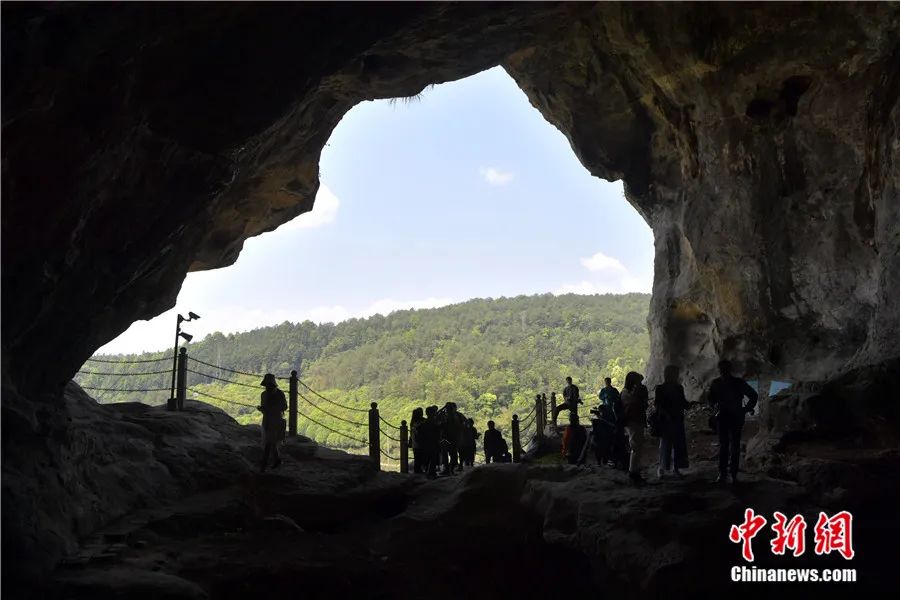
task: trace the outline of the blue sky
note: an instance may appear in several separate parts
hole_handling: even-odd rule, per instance
[[[212,331],[235,332],[288,321],[337,321],[400,309],[439,306],[472,298],[544,293],[592,293],[650,291],[652,283],[653,239],[649,227],[623,197],[622,185],[594,178],[578,161],[564,136],[546,121],[499,66],[466,79],[430,88],[415,100],[363,102],[352,109],[337,126],[323,152],[320,167],[322,185],[313,211],[267,234],[248,240],[235,266],[187,275],[175,309],[149,321],[140,321],[101,350],[105,352],[137,352],[168,347],[176,313],[198,312],[203,318],[184,327],[198,339]]]

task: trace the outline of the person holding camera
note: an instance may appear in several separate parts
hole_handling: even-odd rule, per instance
[[[718,365],[721,376],[712,381],[708,393],[708,402],[714,409],[718,408],[717,423],[719,442],[719,476],[715,482],[722,483],[727,482],[727,475],[730,471],[733,483],[737,483],[737,475],[739,468],[741,435],[746,413],[753,414],[758,398],[757,392],[742,378],[732,375],[732,363],[727,360],[721,360]],[[742,404],[744,397],[748,398],[747,405]]]

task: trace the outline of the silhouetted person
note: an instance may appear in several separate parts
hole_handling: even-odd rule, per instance
[[[613,407],[604,398],[597,408],[591,411],[593,415],[591,419],[592,426],[591,441],[598,465],[606,465],[615,461],[614,447],[616,428],[616,419]]]
[[[484,434],[483,441],[483,445],[486,463],[497,462],[505,462],[505,455],[508,454],[508,446],[500,431],[495,428],[495,424],[492,420],[487,422],[487,429]]]
[[[413,452],[413,457],[414,473],[424,473],[424,455],[421,450],[418,433],[418,428],[425,419],[423,409],[419,407],[413,410],[411,415],[409,427],[409,444]]]
[[[260,405],[258,409],[262,414],[262,434],[264,447],[261,468],[262,473],[266,471],[270,454],[274,454],[273,468],[277,468],[282,463],[277,446],[284,438],[286,423],[283,417],[283,413],[288,407],[284,393],[278,387],[277,382],[273,374],[267,373],[260,384],[266,388],[261,394]]]
[[[416,435],[419,446],[419,453],[421,457],[422,467],[428,478],[433,480],[437,475],[437,468],[440,458],[440,431],[437,419],[438,410],[436,406],[428,406],[425,411],[426,417],[418,426]]]
[[[613,387],[611,378],[607,377],[603,380],[605,384],[600,391],[600,407],[601,431],[600,436],[594,435],[594,443],[598,445],[597,454],[599,462],[601,454],[616,467],[624,468],[627,457],[625,447],[625,420],[623,416],[622,401],[622,396],[617,389]]]
[[[607,377],[604,379],[605,385],[599,392],[599,397],[602,403],[609,406],[615,410],[615,405],[619,403],[620,399],[620,392],[616,388],[612,386],[611,378]]]
[[[579,395],[579,388],[572,383],[572,379],[569,375],[566,379],[567,384],[563,391],[564,402],[556,407],[554,414],[552,415],[554,424],[556,424],[558,413],[563,410],[568,410],[570,413],[570,423],[573,416],[577,421],[577,410],[578,404],[584,404]]]
[[[643,481],[640,471],[645,428],[647,420],[648,392],[646,387],[642,384],[643,376],[633,371],[626,374],[625,385],[621,397],[624,415],[625,432],[628,436],[629,449],[631,453],[629,463],[629,477],[636,482]]]
[[[746,413],[752,414],[758,399],[758,393],[744,380],[731,374],[732,366],[729,360],[721,360],[719,364],[720,377],[713,380],[708,391],[708,400],[711,406],[718,409],[717,424],[719,439],[719,476],[716,482],[726,482],[729,471],[733,482],[737,483],[737,475],[739,468],[741,435]],[[742,404],[745,396],[749,399],[747,405]]]
[[[461,433],[461,424],[456,409],[456,404],[448,401],[438,414],[438,422],[440,426],[440,445],[443,470],[443,475],[453,475],[458,465],[458,446]]]
[[[657,476],[662,477],[664,473],[674,467],[674,475],[681,477],[680,470],[688,467],[688,458],[684,420],[684,411],[692,404],[686,400],[683,387],[679,381],[679,367],[675,365],[670,365],[665,368],[664,375],[664,382],[655,388],[654,404],[658,416],[659,432],[659,464],[657,470]],[[672,459],[674,454],[674,464]]]
[[[460,443],[461,462],[465,465],[473,467],[475,458],[476,444],[478,437],[478,432],[474,426],[474,420],[470,418],[465,421],[462,432]]]

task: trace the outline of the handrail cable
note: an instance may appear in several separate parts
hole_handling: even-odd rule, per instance
[[[201,395],[215,400],[232,404],[252,408],[256,408],[254,405],[248,404],[226,399],[210,394],[201,391],[193,388],[187,388],[187,391]]]
[[[348,406],[339,403],[325,397],[318,392],[312,388],[302,380],[298,379],[298,383],[304,387],[313,394],[325,401],[344,409],[349,410],[360,412],[368,412],[368,409]]]
[[[86,359],[86,362],[92,362],[108,364],[129,364],[152,363],[167,361],[172,359],[169,357],[161,357],[163,358],[151,359],[120,360],[111,360],[92,358]]]
[[[222,366],[206,362],[196,358],[188,356],[188,360],[204,365],[211,368],[215,368],[235,374],[262,378],[263,374],[247,372],[229,368]]]
[[[299,411],[298,408],[298,415],[334,433],[349,439],[357,442],[361,444],[365,444],[368,443],[364,440],[354,437],[323,424]]]
[[[395,457],[391,455],[385,451],[383,449],[379,448],[380,453],[389,459],[395,461],[399,462],[400,461],[399,457]]]
[[[388,421],[382,416],[381,416],[379,412],[379,419],[387,425],[393,428],[394,429],[398,430],[401,428],[398,426],[394,425]]]
[[[149,392],[166,391],[170,391],[170,388],[159,388],[137,389],[127,389],[105,388],[96,387],[80,386],[84,390],[98,391],[111,392],[126,392],[130,393],[135,392]]]
[[[96,372],[79,370],[77,373],[87,375],[110,376],[131,376],[148,375],[169,374],[173,373],[171,369],[149,372],[138,372],[134,373],[122,372]]]
[[[322,412],[334,418],[345,422],[352,425],[360,427],[366,427],[367,425],[363,423],[356,422],[334,414],[322,408],[318,405],[312,402],[298,390],[298,396],[304,400],[312,406]]]
[[[191,369],[185,369],[189,372],[205,377],[228,383],[242,386],[255,389],[260,389],[261,386],[248,384],[219,377]]]
[[[383,429],[379,428],[380,433],[389,439],[395,441],[399,443],[401,442],[401,440],[390,435],[383,430]]]

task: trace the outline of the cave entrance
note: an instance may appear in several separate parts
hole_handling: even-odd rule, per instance
[[[190,353],[211,363],[251,372],[274,372],[282,376],[297,366],[321,388],[363,406],[377,399],[390,420],[408,419],[409,406],[422,397],[428,405],[455,401],[481,424],[491,417],[508,428],[512,409],[527,410],[535,392],[561,391],[565,376],[571,373],[589,404],[608,374],[620,386],[628,369],[645,370],[650,351],[646,322],[653,271],[653,238],[649,226],[625,199],[621,182],[611,183],[591,175],[578,160],[565,136],[542,117],[504,69],[497,67],[464,79],[428,88],[417,97],[359,103],[344,116],[323,150],[320,163],[320,187],[314,209],[270,233],[248,240],[236,264],[228,268],[188,274],[175,308],[150,321],[138,322],[100,351],[106,354],[170,349],[175,314],[200,313],[202,319],[185,326],[194,337]],[[475,298],[495,298],[436,311],[357,324],[352,320],[411,308],[426,309],[468,302]],[[205,380],[195,388],[214,396],[231,397],[217,380]],[[253,410],[239,416],[251,421],[259,417]],[[101,395],[107,400],[126,399],[114,393]],[[250,334],[230,336],[262,327],[273,327]],[[317,328],[302,322],[339,324]],[[127,399],[149,401],[138,394]]]

